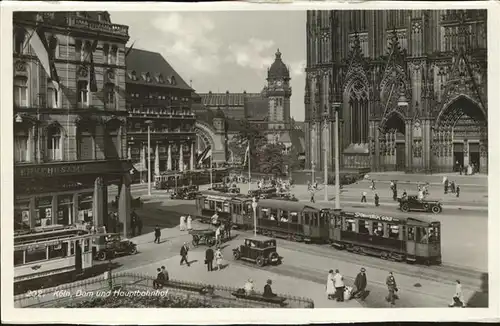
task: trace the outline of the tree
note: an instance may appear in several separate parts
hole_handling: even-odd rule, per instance
[[[242,163],[245,162],[245,156],[248,145],[250,144],[251,165],[251,169],[254,170],[259,165],[257,159],[260,155],[262,150],[265,146],[267,142],[265,135],[258,129],[253,125],[246,120],[242,120],[240,123],[240,129],[238,133],[231,140],[228,145],[231,150],[232,150],[235,157],[239,157],[242,159]],[[243,166],[248,167],[247,163]]]

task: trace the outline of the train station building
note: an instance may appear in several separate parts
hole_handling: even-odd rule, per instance
[[[130,165],[127,159],[127,133],[126,124],[127,112],[125,94],[125,45],[129,38],[127,26],[112,24],[108,12],[15,12],[13,17],[14,149],[14,189],[15,195],[14,214],[16,230],[56,224],[68,225],[91,221],[96,226],[108,225],[107,186],[114,183],[122,188],[118,209],[119,220],[126,226],[130,215]]]
[[[334,169],[334,111],[339,109],[340,165],[346,169],[363,169],[375,171],[436,172],[449,172],[471,165],[482,174],[488,172],[487,27],[487,10],[340,10],[329,11],[308,11],[307,16],[307,59],[305,97],[306,164],[308,168],[324,166],[324,150],[327,149],[327,164],[329,171]]]

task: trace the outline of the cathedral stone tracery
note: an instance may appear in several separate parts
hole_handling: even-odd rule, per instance
[[[333,110],[324,110],[340,104],[339,119],[341,164],[343,168],[370,169],[374,171],[445,172],[473,163],[485,174],[488,168],[487,113],[487,85],[486,10],[441,10],[335,11],[308,11],[307,16],[307,57],[305,103],[306,162],[309,166],[324,166],[323,145],[328,147],[327,167],[333,171],[334,138],[332,132],[322,135],[320,126],[332,127],[334,121]]]

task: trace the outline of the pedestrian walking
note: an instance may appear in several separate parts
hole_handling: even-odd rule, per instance
[[[210,247],[208,247],[205,253],[205,263],[207,266],[207,268],[208,272],[209,272],[213,271],[213,267],[214,253],[213,249]]]
[[[186,217],[183,215],[181,215],[180,218],[180,231],[185,231],[186,229]]]
[[[216,247],[219,247],[221,244],[221,229],[219,225],[216,229],[215,233],[216,241]]]
[[[456,197],[458,198],[460,194],[460,186],[457,185],[456,188]]]
[[[215,253],[215,257],[218,271],[222,270],[223,258],[222,252],[221,251],[218,247]]]
[[[154,243],[158,243],[158,244],[160,243],[161,231],[160,227],[157,224],[154,231],[155,238],[154,241]]]
[[[374,198],[374,202],[376,207],[380,206],[379,203],[379,197],[377,193],[375,193]]]
[[[334,279],[334,271],[332,270],[330,270],[327,277],[326,290],[327,298],[330,300],[334,299],[335,294]]]
[[[361,203],[366,203],[367,201],[366,199],[367,193],[368,192],[364,191],[362,192]]]
[[[339,302],[343,302],[344,300],[344,286],[345,288],[344,280],[343,276],[340,273],[338,269],[336,269],[334,277],[334,281],[335,291],[336,289],[335,295],[338,303]]]
[[[186,242],[184,242],[184,244],[181,248],[180,252],[181,258],[180,265],[182,265],[184,261],[185,262],[189,268],[190,264],[187,258],[188,253],[189,249],[189,248]]]
[[[356,289],[352,294],[352,298],[357,296],[362,300],[366,299],[365,298],[365,292],[367,284],[367,279],[365,271],[365,268],[361,268],[360,272],[357,275],[355,279],[354,285]]]
[[[451,181],[450,187],[451,193],[455,193],[456,191],[456,186],[455,181]]]
[[[392,272],[389,272],[389,275],[386,280],[386,284],[388,288],[388,295],[385,300],[391,303],[391,305],[395,305],[396,294],[395,294],[398,290],[396,282]]]
[[[310,203],[311,201],[311,203],[315,203],[314,193],[315,192],[311,193]]]
[[[192,230],[192,219],[191,215],[188,215],[187,220],[187,225],[186,223],[187,229],[188,231]]]
[[[449,183],[448,179],[449,178],[445,177],[444,182],[444,194],[447,194],[448,193]]]
[[[371,188],[373,189],[371,190],[375,190],[376,189],[374,180],[372,179],[371,183],[372,182]]]
[[[453,307],[457,306],[460,307],[465,307],[465,303],[462,291],[462,288],[460,280],[456,280],[455,294],[454,295],[452,299],[452,303],[448,306]]]

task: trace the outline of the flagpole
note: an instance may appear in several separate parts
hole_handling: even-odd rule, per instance
[[[248,189],[250,192],[251,188],[251,170],[250,153],[250,144],[248,141]]]

